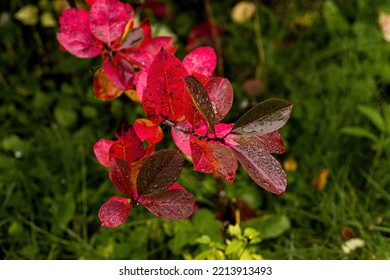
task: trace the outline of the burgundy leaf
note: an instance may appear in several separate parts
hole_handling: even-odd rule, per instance
[[[64,11],[59,20],[60,24],[60,30],[57,34],[57,38],[61,45],[69,52],[77,57],[82,58],[88,58],[97,56],[101,53],[102,49],[102,43],[93,36],[90,29],[88,17],[88,13],[84,9],[79,9],[69,8]]]
[[[209,98],[208,94],[203,86],[194,76],[188,76],[184,78],[187,88],[193,101],[200,112],[207,122],[208,126],[210,132],[214,132],[214,127],[217,123],[217,118],[216,113]]]
[[[227,115],[230,110],[233,103],[234,94],[233,89],[228,79],[219,77],[210,79],[206,84],[205,88],[211,101],[215,107],[216,115],[216,121],[217,123],[223,120],[223,118]]]
[[[109,171],[110,169],[109,177],[116,189],[125,194],[129,196],[133,196],[134,187],[131,181],[131,167],[129,163],[125,160],[120,158],[113,158],[110,162]]]
[[[180,155],[179,151],[171,150],[160,150],[151,155],[144,163],[141,168],[138,175],[137,180],[137,185],[138,193],[139,197],[143,197],[150,196],[163,192],[176,181],[179,177],[181,173],[183,165],[183,160]]]
[[[101,206],[99,210],[98,215],[102,223],[101,225],[111,228],[114,228],[122,224],[127,218],[130,214],[130,210],[131,208],[129,199],[124,198],[116,196],[113,196],[105,203]]]
[[[115,141],[103,139],[100,139],[99,141],[95,143],[93,148],[96,157],[101,164],[107,167],[110,165],[109,160],[110,162],[109,152],[111,147],[115,142]]]
[[[270,133],[264,134],[247,134],[241,135],[231,134],[231,138],[238,143],[244,146],[256,146],[260,149],[266,152],[270,153],[274,153],[281,154],[285,152],[285,148],[282,137],[278,131],[275,131]]]
[[[283,126],[287,121],[290,115],[292,107],[292,104],[287,101],[280,99],[272,98],[274,99],[269,99],[260,103],[244,114],[235,124],[233,128],[233,133],[240,134],[264,134],[272,132],[277,130]]]
[[[106,60],[103,66],[103,70],[111,82],[118,88],[124,90],[130,89],[134,87],[135,72],[131,64],[127,61],[119,53],[111,59]]]
[[[157,194],[139,199],[138,202],[142,204],[151,212],[155,215],[161,218],[169,220],[175,220],[184,219],[188,217],[193,213],[195,202],[194,196],[179,185],[175,183],[173,186],[177,185],[177,187],[172,188],[172,185],[169,189]]]
[[[238,160],[247,172],[252,179],[259,185],[269,192],[281,195],[283,194],[286,188],[287,183],[286,179],[286,175],[281,165],[270,153],[263,151],[260,147],[254,146],[233,146],[232,149]]]
[[[128,22],[133,16],[134,14],[133,8],[128,4],[122,3],[118,0],[100,0],[94,2],[91,6],[89,14],[90,24],[91,30],[95,37],[102,41],[108,44],[121,37]]]
[[[153,122],[158,123],[166,119],[174,121],[181,119],[184,115],[184,97],[187,93],[183,79],[188,74],[178,58],[163,50],[161,50],[151,64],[148,72],[147,87],[142,96],[142,102],[147,115]]]
[[[212,75],[217,63],[217,57],[215,52],[213,48],[206,46],[202,47],[198,47],[185,56],[183,60],[183,65],[186,69],[191,76],[194,72],[206,76],[208,79]]]

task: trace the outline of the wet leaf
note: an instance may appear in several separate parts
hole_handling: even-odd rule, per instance
[[[195,77],[191,76],[184,77],[187,89],[191,96],[193,101],[200,112],[205,119],[208,125],[209,131],[212,132],[214,131],[214,127],[217,123],[217,118],[216,113],[213,107],[205,88]]]
[[[139,197],[143,197],[155,195],[165,191],[169,187],[178,179],[181,173],[183,165],[183,160],[180,155],[179,151],[171,150],[160,150],[151,155],[144,163],[141,168],[138,175],[137,180],[137,186]]]
[[[101,226],[105,226],[110,228],[114,228],[122,224],[127,218],[130,214],[130,203],[129,199],[124,198],[116,196],[113,196],[105,203],[100,207],[98,215],[102,223]]]
[[[230,110],[233,103],[234,94],[233,89],[228,79],[219,77],[210,79],[206,82],[205,88],[211,101],[216,113],[216,122],[218,123],[223,120],[223,118],[227,115]]]
[[[187,95],[185,85],[183,78],[187,76],[187,72],[178,58],[163,50],[161,50],[151,64],[148,73],[146,90],[143,92],[142,101],[146,114],[153,122],[158,123],[166,119],[174,121],[179,120],[184,116],[184,96]]]
[[[57,34],[57,38],[60,43],[62,47],[75,56],[81,58],[86,58],[98,56],[102,50],[102,45],[100,41],[95,38],[91,32],[89,24],[88,14],[84,9],[79,9],[69,8],[63,12],[59,20],[60,24],[60,30]]]
[[[190,157],[191,157],[190,138],[189,133],[191,133],[193,129],[191,124],[187,121],[184,121],[179,123],[174,127],[172,128],[171,132],[173,140],[178,148],[179,148],[181,152]]]
[[[216,144],[209,143],[199,140],[194,136],[190,136],[190,144],[192,156],[194,164],[194,170],[196,170],[205,173],[214,173],[220,177],[225,179],[231,183],[234,181],[238,165],[233,153],[226,147]]]
[[[232,134],[231,136],[233,140],[242,145],[247,146],[256,146],[260,149],[266,152],[270,153],[274,153],[281,154],[285,152],[285,148],[282,137],[278,131],[275,131],[270,133],[264,134],[254,134],[238,135]]]
[[[193,73],[198,73],[207,77],[208,79],[212,74],[216,66],[217,62],[217,57],[215,52],[213,48],[206,46],[203,47],[199,47],[193,50],[184,57],[183,61],[183,65],[186,69],[189,74],[193,76]]]
[[[260,148],[256,146],[245,146],[241,145],[239,146],[233,146],[232,149],[238,160],[250,176],[257,184],[263,188],[268,191],[279,195],[283,194],[287,186],[286,175],[281,165],[272,155],[267,152],[265,152]]]
[[[129,163],[125,160],[120,158],[113,158],[110,162],[109,168],[110,172],[109,175],[110,179],[117,190],[118,190],[124,194],[131,196],[133,195],[134,187],[132,183],[131,182],[131,167]]]
[[[190,216],[193,212],[194,208],[195,200],[194,196],[179,185],[175,183],[172,188],[170,188],[167,190],[150,196],[144,197],[138,201],[142,204],[151,212],[155,215],[161,218],[169,220],[175,220],[184,219]]]
[[[101,0],[93,3],[91,6],[89,14],[90,26],[91,30],[95,37],[101,41],[109,44],[115,40],[121,37],[128,22],[133,16],[134,14],[133,8],[128,4],[122,3],[118,0]]]
[[[96,143],[95,143],[93,148],[96,157],[101,164],[107,167],[110,165],[110,161],[109,152],[111,148],[111,146],[116,142],[112,140],[101,139]]]
[[[292,104],[287,101],[280,99],[269,99],[260,103],[244,114],[235,124],[233,128],[233,133],[240,134],[264,134],[272,132],[277,130],[281,128],[287,121],[290,115],[292,107]]]

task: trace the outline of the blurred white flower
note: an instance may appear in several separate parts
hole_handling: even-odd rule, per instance
[[[360,248],[363,248],[365,244],[364,240],[363,240],[359,238],[354,238],[347,240],[341,247],[343,252],[346,254],[349,254],[355,251]]]
[[[247,21],[252,18],[255,12],[256,8],[255,4],[253,2],[247,1],[240,1],[233,7],[231,15],[233,21],[237,23],[241,24]]]
[[[390,14],[387,14],[383,12],[380,12],[379,19],[379,24],[382,30],[385,41],[390,42]]]

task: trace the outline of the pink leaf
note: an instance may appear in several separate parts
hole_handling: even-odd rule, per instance
[[[209,78],[212,74],[216,66],[217,60],[216,54],[213,48],[206,46],[202,47],[198,47],[185,56],[183,60],[183,65],[186,69],[189,74],[191,75],[195,72],[203,75]]]
[[[131,167],[129,163],[125,160],[120,158],[114,158],[110,161],[110,165],[109,167],[110,171],[109,176],[115,188],[124,194],[128,195],[129,197],[133,196],[134,186],[131,181]]]
[[[233,146],[232,149],[238,160],[247,172],[252,179],[259,185],[269,192],[281,195],[283,194],[287,186],[286,175],[282,167],[278,161],[270,154],[268,152],[264,152],[260,147],[247,145],[243,146]]]
[[[93,3],[90,10],[89,15],[91,30],[95,37],[104,42],[109,44],[115,40],[121,37],[124,31],[125,27],[129,20],[133,17],[134,13],[133,8],[128,4],[122,3],[117,0],[98,0]]]
[[[231,134],[232,139],[238,143],[244,146],[255,146],[264,151],[270,153],[274,153],[281,154],[285,152],[285,148],[283,140],[279,132],[275,131],[270,133],[264,134],[253,134],[239,135]]]
[[[207,143],[202,141],[198,139],[194,136],[190,136],[190,143],[192,156],[194,164],[194,169],[201,172],[206,173],[215,173],[216,175],[225,179],[230,183],[234,181],[238,165],[233,153],[227,147],[217,144]]]
[[[110,228],[114,228],[122,224],[127,218],[130,214],[130,208],[131,208],[130,204],[129,199],[124,198],[116,196],[113,196],[105,203],[100,207],[98,215],[102,223],[102,225]]]
[[[109,80],[107,76],[103,70],[103,68],[98,68],[100,69],[97,69],[94,75],[93,85],[95,96],[100,99],[105,101],[112,100],[120,96],[123,92],[123,90],[117,87]]]
[[[151,121],[146,119],[137,119],[134,123],[134,128],[137,135],[141,140],[146,141],[150,144],[155,144],[161,141],[163,137],[163,134],[162,129]]]
[[[177,147],[186,155],[190,157],[191,157],[191,152],[189,134],[182,131],[186,131],[190,132],[193,129],[191,124],[187,121],[183,121],[183,122],[178,123],[178,125],[171,130],[172,137]]]
[[[155,215],[161,218],[169,220],[175,220],[184,219],[188,217],[193,213],[195,202],[194,196],[179,185],[175,183],[167,190],[161,193],[146,197],[138,200],[138,202],[142,204],[151,212]]]
[[[187,93],[183,79],[187,74],[179,59],[162,49],[150,66],[148,73],[147,83],[147,87],[142,97],[143,98],[142,102],[146,113],[153,122],[158,123],[166,119],[174,121],[181,119],[184,115],[184,98]]]
[[[210,79],[206,84],[205,88],[211,101],[214,105],[217,117],[216,121],[218,122],[222,121],[225,116],[227,115],[230,110],[233,103],[234,94],[233,89],[228,79],[219,77]]]
[[[88,14],[84,9],[79,9],[69,8],[64,11],[59,20],[60,24],[60,30],[57,34],[57,38],[61,45],[69,52],[75,56],[81,58],[88,58],[97,56],[101,53],[102,49],[102,45],[100,41],[95,38],[91,32],[88,18]]]
[[[115,142],[116,141],[101,139],[94,145],[94,151],[95,155],[100,163],[105,166],[107,167],[111,164],[109,162],[110,160],[109,155],[109,151],[111,147]]]
[[[135,72],[131,64],[127,61],[119,54],[117,54],[111,59],[106,60],[103,66],[103,69],[108,78],[116,87],[120,89],[125,90],[133,88],[134,84]]]
[[[141,48],[149,53],[154,56],[156,56],[162,48],[166,51],[173,54],[176,50],[178,46],[172,45],[173,39],[172,37],[164,36],[159,36],[157,37],[149,39],[151,40],[146,40],[141,44]]]
[[[135,83],[136,91],[140,100],[142,100],[144,90],[145,90],[147,83],[147,69],[143,68],[136,74]]]
[[[123,51],[122,53],[133,63],[143,68],[142,69],[143,71],[145,67],[149,67],[152,62],[154,58],[154,56],[150,53],[142,49],[137,49],[133,48],[135,49],[127,50]]]
[[[114,144],[112,146],[110,150],[110,158],[120,158],[126,160],[131,164],[139,159],[144,156],[146,152],[143,144],[141,140],[137,135],[135,131],[133,126],[125,124],[123,124],[118,130],[116,134],[118,141]]]

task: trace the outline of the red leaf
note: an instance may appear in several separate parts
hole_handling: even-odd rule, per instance
[[[206,46],[202,47],[198,47],[185,56],[183,60],[183,65],[186,69],[190,76],[195,72],[203,75],[209,78],[212,74],[215,68],[217,63],[217,59],[216,54],[213,48]]]
[[[103,69],[109,80],[118,88],[123,90],[132,89],[134,85],[135,72],[131,64],[127,61],[118,53],[111,59],[106,60],[103,65]]]
[[[281,154],[285,152],[285,148],[283,140],[279,132],[275,131],[270,133],[264,134],[249,134],[241,135],[231,134],[232,139],[238,143],[244,146],[255,146],[264,151],[270,153],[274,153]]]
[[[132,184],[131,179],[131,167],[129,163],[127,161],[120,158],[114,158],[110,161],[110,165],[109,167],[110,171],[109,175],[110,179],[117,190],[131,197],[133,196],[133,194],[135,186]]]
[[[191,152],[194,164],[194,170],[196,170],[205,173],[215,173],[216,175],[225,179],[230,183],[234,181],[238,165],[233,153],[226,147],[221,145],[204,142],[191,135],[190,138],[190,142]]]
[[[187,76],[187,72],[178,58],[163,50],[162,49],[153,61],[148,71],[147,87],[142,97],[143,98],[142,102],[146,113],[153,122],[158,123],[166,119],[174,121],[181,119],[184,115],[184,96],[187,95],[184,81],[181,79]]]
[[[150,53],[142,49],[136,48],[138,49],[134,48],[133,49],[121,51],[123,55],[128,58],[128,60],[137,65],[141,67],[142,67],[142,71],[145,67],[149,67],[152,62],[154,58],[154,56]]]
[[[129,199],[124,198],[116,196],[114,196],[109,199],[109,201],[105,203],[101,206],[99,210],[98,215],[102,223],[101,226],[105,226],[110,228],[114,228],[122,224],[127,218],[130,214],[130,210],[131,208]]]
[[[183,160],[177,150],[160,150],[151,155],[144,163],[141,168],[138,175],[137,180],[137,187],[139,198],[143,197],[150,196],[166,191],[168,187],[172,185],[180,176],[183,165]]]
[[[233,103],[234,94],[233,89],[228,79],[219,77],[210,79],[206,84],[205,88],[211,101],[215,107],[216,115],[217,115],[216,119],[217,123],[223,120],[223,118],[227,115],[230,110]]]
[[[120,96],[123,92],[123,90],[117,87],[110,81],[105,73],[102,68],[98,68],[100,69],[97,69],[94,76],[93,85],[94,90],[95,94],[96,97],[102,100],[108,101],[116,98]]]
[[[173,54],[175,52],[178,47],[172,44],[173,40],[173,38],[172,37],[164,36],[159,36],[157,37],[149,39],[151,40],[146,40],[142,43],[141,48],[154,56],[158,55],[158,54],[162,47],[166,52]]]
[[[155,215],[161,218],[169,220],[175,220],[184,219],[188,217],[193,213],[195,202],[194,196],[179,185],[175,183],[167,190],[161,193],[139,199],[138,202],[142,204],[151,212]]]
[[[252,179],[259,185],[269,192],[281,195],[283,194],[287,186],[286,175],[281,165],[270,153],[263,151],[260,147],[248,145],[245,146],[241,145],[232,147],[232,149],[238,160],[247,172]]]
[[[95,37],[104,42],[109,44],[115,40],[121,37],[124,31],[125,27],[129,20],[133,17],[134,13],[133,8],[128,4],[122,3],[117,0],[99,0],[94,2],[91,6],[89,14],[90,24],[91,30]]]
[[[99,162],[103,165],[107,167],[110,165],[109,160],[110,162],[109,153],[111,147],[115,142],[115,141],[103,139],[101,139],[97,142],[96,142],[93,149],[94,149],[95,156],[96,156]]]
[[[88,14],[84,9],[79,9],[69,8],[64,11],[59,20],[60,24],[60,30],[57,34],[57,38],[61,45],[65,49],[72,54],[77,57],[84,58],[88,58],[97,56],[101,53],[102,49],[102,45],[100,41],[95,38],[91,32],[88,18]]]
[[[118,130],[116,134],[118,141],[114,144],[112,146],[110,150],[110,158],[120,158],[126,160],[131,164],[143,157],[146,153],[145,149],[141,140],[137,135],[135,131],[133,126],[125,124],[123,124]]]
[[[155,144],[161,141],[163,137],[163,133],[161,127],[155,124],[151,121],[146,119],[137,119],[134,124],[134,128],[137,135],[140,139],[146,141],[150,144]]]

